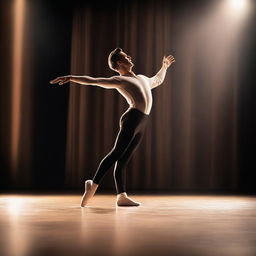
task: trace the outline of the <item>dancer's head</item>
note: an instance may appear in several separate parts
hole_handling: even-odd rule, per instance
[[[108,60],[109,67],[113,70],[117,72],[124,71],[131,71],[131,70],[134,65],[131,60],[131,57],[125,53],[123,51],[121,48],[116,48],[116,49],[112,51],[109,55]]]

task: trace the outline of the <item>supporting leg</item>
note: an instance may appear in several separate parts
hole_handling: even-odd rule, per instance
[[[114,173],[114,178],[117,194],[119,194],[123,192],[126,192],[126,167],[134,152],[135,152],[142,140],[143,135],[142,133],[138,133],[133,139],[130,143],[126,150],[123,154],[118,160],[115,164]]]
[[[133,154],[136,150],[142,139],[143,135],[142,133],[138,133],[134,138],[129,145],[127,149],[121,157],[115,164],[114,177],[117,193],[117,198],[116,202],[118,206],[138,206],[141,204],[140,203],[133,200],[129,197],[127,196],[126,189],[126,178],[125,180],[126,174],[126,166]]]

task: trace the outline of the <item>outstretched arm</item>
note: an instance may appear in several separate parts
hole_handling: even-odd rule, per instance
[[[165,57],[164,55],[162,67],[161,68],[156,75],[150,78],[151,84],[151,89],[152,89],[162,84],[165,78],[166,72],[167,70],[175,60],[173,56],[171,55],[167,56],[169,57]]]
[[[49,82],[52,84],[59,83],[59,85],[62,85],[69,82],[72,82],[84,85],[90,85],[102,87],[108,89],[112,89],[119,88],[120,86],[120,82],[118,78],[119,77],[114,76],[109,78],[96,78],[88,76],[77,76],[69,75],[67,76],[63,76],[59,77]]]

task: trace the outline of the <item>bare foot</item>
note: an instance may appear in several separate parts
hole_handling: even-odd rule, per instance
[[[127,194],[124,192],[119,194],[118,193],[116,202],[118,206],[138,206],[142,203],[138,202],[137,202],[133,200],[129,197],[128,198]]]
[[[91,180],[86,180],[85,183],[85,191],[81,200],[81,207],[82,207],[86,206],[88,202],[94,195],[97,189],[98,185],[98,184],[95,183]]]

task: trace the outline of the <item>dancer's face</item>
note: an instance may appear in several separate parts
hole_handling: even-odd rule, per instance
[[[118,62],[119,67],[126,68],[124,69],[129,69],[133,67],[135,65],[132,62],[131,57],[125,53],[124,52],[120,52],[121,59]]]

